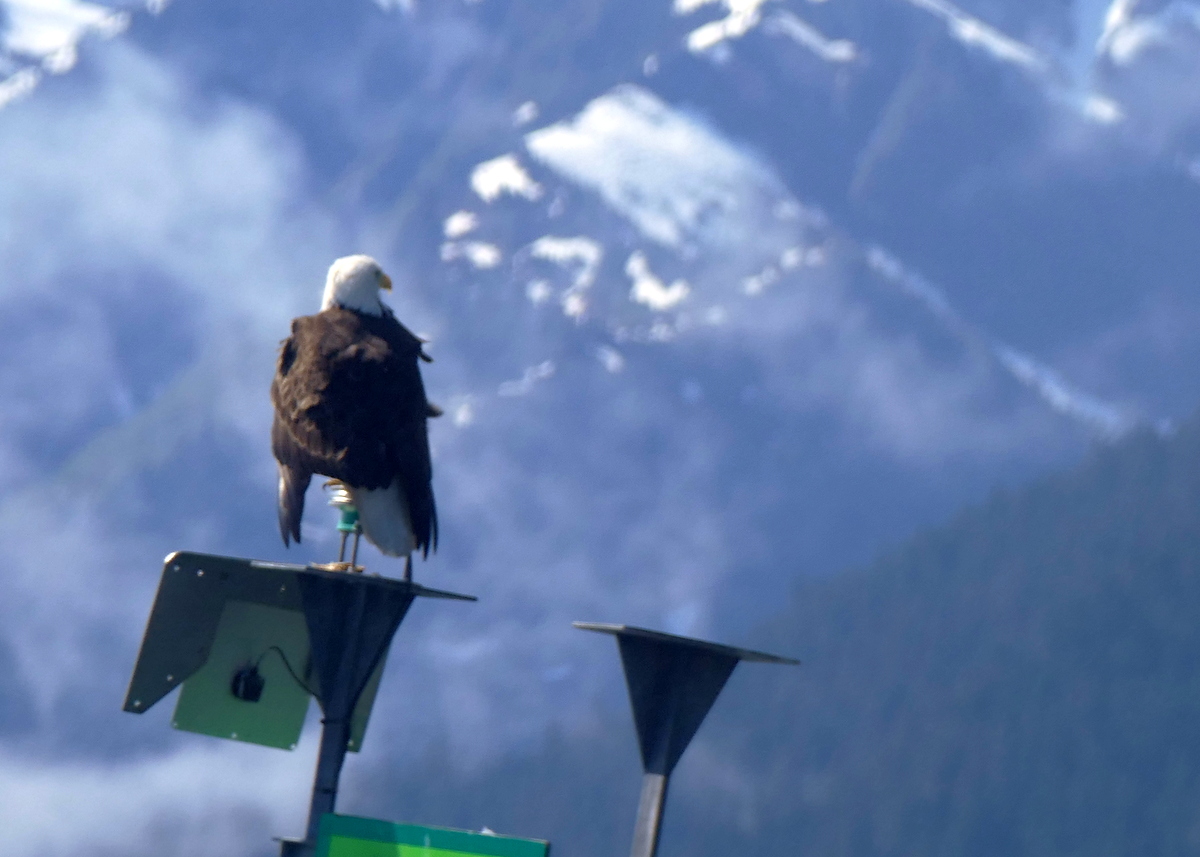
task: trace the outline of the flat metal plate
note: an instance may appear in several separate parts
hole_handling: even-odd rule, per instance
[[[386,664],[387,652],[385,652],[363,691],[355,710],[351,723],[351,735],[347,747],[350,752],[360,752],[367,726]]]
[[[298,611],[302,610],[295,574],[305,571],[304,565],[261,564],[245,559],[184,552],[177,552],[166,557],[158,589],[123,707],[126,712],[139,713],[146,711],[203,666],[209,656],[226,601],[235,600]]]
[[[620,635],[617,638],[645,772],[669,776],[708,713],[739,661],[736,657],[701,647],[677,645],[642,636]]]
[[[799,660],[692,638],[621,624],[581,622],[577,621],[572,625],[580,629],[610,634],[619,637],[629,637],[642,638],[657,642],[703,650],[716,654],[735,658],[742,661],[796,665],[801,664]]]
[[[182,683],[183,687],[173,720],[178,729],[287,749],[295,745],[304,721],[309,696],[288,673],[274,646],[286,653],[289,663],[311,689],[316,687],[316,677],[311,674],[309,638],[301,594],[300,578],[336,578],[346,572],[332,572],[298,565],[178,551],[167,557],[123,708],[131,713],[143,713]],[[386,659],[386,653],[374,670],[355,709],[348,750],[360,750]],[[234,697],[229,687],[235,670],[254,660],[266,681],[262,698],[254,704]],[[372,585],[425,597],[472,601],[476,598],[428,588],[407,581],[371,576]]]

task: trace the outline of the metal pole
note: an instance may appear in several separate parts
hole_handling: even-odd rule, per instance
[[[670,776],[663,774],[646,772],[644,776],[637,814],[630,857],[655,857],[658,845],[663,814]]]
[[[320,822],[323,815],[334,811],[340,776],[351,735],[351,721],[361,688],[354,688],[351,678],[360,643],[361,630],[367,595],[367,587],[356,587],[354,598],[345,627],[345,639],[347,643],[342,652],[337,674],[321,680],[329,682],[329,699],[323,706],[322,733],[305,840],[301,843],[284,843],[282,857],[307,857],[315,852]]]
[[[307,832],[304,841],[283,841],[281,849],[281,857],[310,857],[315,853],[321,816],[334,810],[340,773],[344,760],[349,737],[349,720],[336,721],[322,720],[322,729],[317,768],[311,800]]]
[[[323,719],[317,769],[312,793],[305,845],[314,850],[320,822],[323,815],[334,811],[340,776],[350,736],[350,717],[335,720]]]
[[[383,577],[314,570],[300,577],[301,598],[308,630],[316,681],[314,691],[322,710],[322,735],[305,839],[283,842],[281,857],[311,857],[316,849],[322,816],[335,811],[339,778],[352,733],[353,716],[364,690],[416,596],[470,599]]]
[[[626,625],[575,622],[577,628],[611,634],[617,639],[642,757],[644,775],[630,857],[656,857],[670,775],[739,661],[743,660],[779,663],[799,663],[791,659]]]

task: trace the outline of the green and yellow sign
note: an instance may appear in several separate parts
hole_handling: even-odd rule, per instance
[[[365,818],[328,814],[321,819],[315,857],[549,857],[549,842],[450,829],[393,823]]]

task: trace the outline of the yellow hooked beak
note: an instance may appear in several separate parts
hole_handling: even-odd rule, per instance
[[[387,274],[381,272],[380,284],[379,288],[383,290],[392,291],[392,282],[390,278]]]

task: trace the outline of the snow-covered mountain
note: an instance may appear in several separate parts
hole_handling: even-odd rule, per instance
[[[345,807],[353,810],[356,766],[392,766],[431,746],[445,746],[453,770],[475,770],[540,743],[549,729],[583,742],[626,715],[608,653],[570,631],[570,619],[623,621],[746,641],[798,576],[834,573],[976,498],[1147,423],[1163,431],[1196,407],[1200,176],[1198,11],[1192,3],[950,4],[940,0],[469,2],[98,4],[67,0],[0,0],[0,522],[5,570],[0,610],[0,784],[29,797],[0,808],[16,854],[161,853],[179,829],[196,831],[188,854],[248,852],[299,828],[313,740],[291,755],[171,733],[166,708],[137,719],[117,711],[163,554],[181,548],[289,559],[327,558],[334,542],[329,516],[312,502],[302,551],[285,552],[275,534],[266,388],[289,318],[316,308],[326,265],[346,252],[372,252],[397,281],[396,312],[432,341],[426,384],[447,413],[433,433],[444,548],[418,574],[428,583],[481,595],[479,606],[416,610],[401,633],[364,754],[347,769]],[[50,819],[45,806],[93,807],[76,820]]]

